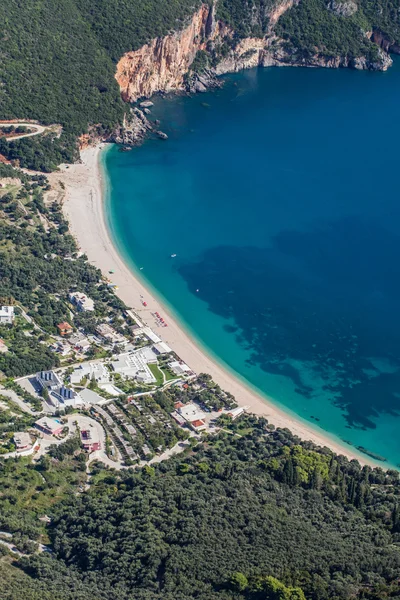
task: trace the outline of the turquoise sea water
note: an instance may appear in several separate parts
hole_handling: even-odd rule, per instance
[[[110,189],[106,203],[110,229],[122,253],[169,303],[177,315],[212,352],[252,384],[306,420],[345,440],[383,456],[392,464],[400,463],[400,211],[398,142],[399,134],[400,61],[386,73],[370,73],[345,70],[258,69],[227,77],[223,89],[191,98],[171,97],[156,100],[151,118],[158,118],[169,140],[150,140],[140,148],[124,154],[113,148],[104,158]]]

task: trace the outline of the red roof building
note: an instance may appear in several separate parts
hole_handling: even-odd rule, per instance
[[[190,422],[191,427],[196,431],[200,431],[206,429],[206,425],[204,421],[200,419],[196,419],[196,420]]]
[[[62,322],[57,325],[57,327],[59,331],[62,336],[70,334],[72,332],[73,328],[68,322]]]

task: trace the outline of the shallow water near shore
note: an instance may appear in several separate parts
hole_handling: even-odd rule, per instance
[[[387,459],[386,465],[400,463],[400,304],[400,215],[397,143],[399,138],[398,101],[400,90],[400,60],[386,73],[301,69],[258,69],[227,77],[223,89],[194,97],[170,97],[156,100],[152,113],[169,137],[167,141],[151,140],[139,148],[123,154],[113,147],[103,158],[110,189],[107,200],[107,217],[120,249],[167,302],[186,326],[217,356],[256,387],[315,426]]]

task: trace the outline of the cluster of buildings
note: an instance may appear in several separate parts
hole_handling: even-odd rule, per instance
[[[105,421],[111,430],[113,435],[119,442],[128,456],[128,457],[135,461],[138,457],[131,445],[125,438],[121,430],[115,422],[113,417],[117,418],[124,426],[126,422],[123,415],[118,410],[114,405],[110,404],[107,408],[111,413],[114,416],[112,417],[103,409],[99,407],[95,407],[97,411]],[[136,435],[136,429],[134,433],[130,435]]]
[[[47,390],[50,402],[58,409],[64,409],[67,407],[78,408],[83,405],[83,401],[80,395],[72,389],[64,385],[57,374],[53,371],[41,371],[36,374],[36,380],[41,390]]]
[[[117,359],[110,363],[114,372],[120,375],[124,379],[136,379],[139,383],[150,384],[156,383],[156,379],[148,365],[151,364],[157,364],[157,354],[148,346],[135,351],[119,355]]]

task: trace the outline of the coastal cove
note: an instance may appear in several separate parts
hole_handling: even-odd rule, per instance
[[[399,463],[397,440],[400,380],[399,371],[399,326],[396,307],[398,270],[395,258],[399,254],[394,153],[387,150],[390,140],[396,139],[395,104],[400,86],[399,62],[386,74],[315,70],[255,70],[228,77],[222,90],[193,98],[173,97],[156,101],[153,113],[169,136],[168,142],[151,141],[127,154],[111,148],[104,160],[110,187],[107,203],[107,218],[119,249],[131,266],[142,267],[141,273],[196,338],[244,379],[313,426],[384,457],[391,464]]]

